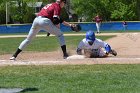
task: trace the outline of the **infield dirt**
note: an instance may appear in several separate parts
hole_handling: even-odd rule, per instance
[[[112,48],[116,50],[118,54],[116,57],[115,57],[111,55],[107,58],[85,58],[78,56],[72,59],[64,59],[62,58],[62,54],[61,50],[56,51],[52,52],[23,52],[20,54],[19,55],[16,61],[10,61],[9,58],[10,58],[12,54],[0,55],[0,65],[61,65],[68,64],[72,65],[79,64],[140,64],[140,41],[139,36],[140,38],[140,33],[136,32],[138,33],[102,33],[97,35],[117,35],[117,36],[106,41],[107,42],[112,46]],[[67,50],[69,51],[71,55],[76,55],[76,54],[75,50]],[[5,38],[2,35],[0,38]],[[19,36],[21,37],[25,37],[25,35],[23,36]],[[67,34],[70,35],[75,35],[73,34]],[[16,37],[17,36],[10,36],[12,37]],[[5,37],[11,37],[9,36],[5,36]],[[79,35],[83,35],[85,34],[81,34]],[[76,35],[78,35],[77,33]]]

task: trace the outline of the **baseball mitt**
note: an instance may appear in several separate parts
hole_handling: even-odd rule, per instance
[[[79,32],[81,30],[81,26],[78,24],[72,24],[71,27],[72,30],[76,32]]]
[[[110,54],[115,55],[113,56],[117,56],[117,52],[116,51],[112,49],[110,52]]]

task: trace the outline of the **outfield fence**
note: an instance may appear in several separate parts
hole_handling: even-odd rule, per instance
[[[0,34],[5,33],[25,33],[29,31],[32,24],[8,24],[6,25],[0,25]],[[120,22],[116,21],[118,22],[103,22],[101,25],[101,31],[122,31],[124,30],[123,25],[121,21]],[[96,26],[95,22],[79,22],[75,24],[80,24],[82,28],[82,31],[86,31],[91,30],[96,31]],[[135,21],[130,21],[128,22],[127,23],[127,29],[125,30],[132,31],[140,31],[140,22],[138,21],[133,22]],[[64,26],[62,23],[61,26],[61,31],[66,32],[72,31],[71,30],[71,28],[67,26]]]

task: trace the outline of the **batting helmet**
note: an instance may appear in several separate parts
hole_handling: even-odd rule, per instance
[[[95,33],[94,32],[90,30],[91,31],[87,31],[86,34],[86,39],[87,41],[91,41],[94,42],[95,40]]]

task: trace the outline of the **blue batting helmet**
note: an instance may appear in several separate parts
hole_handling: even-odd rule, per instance
[[[86,32],[86,39],[87,41],[91,41],[94,42],[95,40],[95,33],[92,31],[90,30]]]

